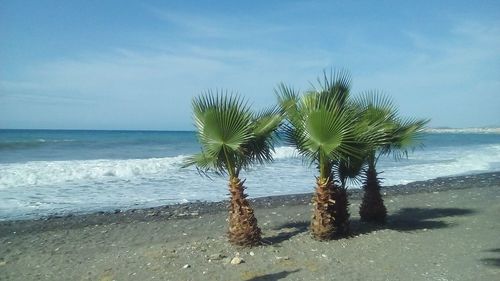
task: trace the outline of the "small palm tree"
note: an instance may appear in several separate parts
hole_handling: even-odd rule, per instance
[[[366,221],[383,223],[386,219],[387,211],[380,192],[381,186],[381,181],[376,170],[376,166],[379,159],[382,155],[394,154],[397,159],[407,155],[409,149],[414,147],[420,143],[423,130],[429,120],[423,120],[401,119],[397,114],[397,110],[392,101],[387,97],[375,92],[368,92],[356,100],[355,103],[362,108],[363,113],[361,119],[366,123],[376,123],[381,124],[380,128],[383,135],[379,142],[374,143],[365,150],[364,163],[366,166],[364,170],[364,181],[362,186],[364,193],[359,213],[362,220]]]
[[[194,99],[192,103],[195,123],[198,132],[197,136],[202,148],[201,152],[188,158],[185,166],[195,165],[204,175],[211,171],[219,175],[229,175],[230,204],[229,209],[229,241],[235,245],[244,246],[251,246],[258,245],[261,240],[261,231],[257,224],[253,209],[251,208],[244,192],[244,181],[239,178],[241,170],[247,168],[256,163],[264,163],[272,160],[273,142],[273,134],[283,119],[278,110],[272,109],[256,114],[252,113],[246,102],[238,96],[227,92],[207,92],[206,94]]]
[[[349,102],[350,78],[346,72],[336,72],[329,77],[325,74],[323,80],[319,80],[320,88],[311,90],[301,97],[298,92],[282,84],[278,88],[277,93],[279,102],[289,122],[284,125],[285,142],[295,146],[301,155],[317,166],[319,170],[319,175],[316,179],[316,186],[313,198],[314,209],[311,224],[311,230],[313,237],[319,240],[329,240],[335,235],[346,235],[349,231],[349,219],[347,193],[335,179],[334,166],[349,158],[358,159],[364,155],[364,148],[363,143],[370,142],[371,136],[364,132],[357,121],[359,114]]]

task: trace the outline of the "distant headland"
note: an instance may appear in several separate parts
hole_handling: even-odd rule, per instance
[[[424,131],[430,133],[472,133],[491,134],[500,134],[500,128],[498,127],[484,127],[464,128],[446,128],[440,127],[442,128],[428,128]]]

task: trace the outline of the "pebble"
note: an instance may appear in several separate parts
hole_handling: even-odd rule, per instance
[[[250,256],[254,256],[255,254],[252,250],[249,254]]]
[[[190,267],[190,265],[188,264],[185,265],[181,268],[186,269]]]
[[[241,258],[237,256],[233,258],[230,263],[234,265],[240,264],[244,262],[245,261]]]

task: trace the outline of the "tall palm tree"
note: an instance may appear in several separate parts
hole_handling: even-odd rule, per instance
[[[254,212],[246,198],[244,183],[239,177],[241,170],[247,168],[256,163],[264,163],[272,160],[273,142],[273,134],[282,120],[282,116],[278,110],[272,109],[256,114],[252,113],[246,102],[238,96],[227,92],[207,92],[206,94],[194,99],[192,104],[198,139],[201,146],[201,152],[188,158],[185,166],[195,165],[203,174],[211,171],[219,175],[227,175],[229,179],[230,202],[229,211],[229,225],[228,236],[231,243],[241,246],[252,246],[260,244],[261,238],[261,231],[257,224]]]
[[[296,91],[282,84],[278,86],[277,92],[279,103],[287,117],[288,122],[284,126],[285,141],[296,147],[300,154],[318,167],[319,175],[316,179],[316,186],[313,198],[314,209],[311,224],[311,230],[313,237],[319,240],[329,240],[335,235],[346,235],[349,231],[349,219],[347,193],[335,179],[334,166],[349,158],[359,159],[365,153],[363,143],[370,142],[371,136],[364,131],[357,121],[359,115],[355,107],[351,105],[349,100],[350,84],[350,76],[345,72],[335,72],[329,77],[325,74],[323,80],[319,80],[320,86],[302,96]]]
[[[374,143],[365,150],[364,161],[365,165],[363,178],[364,180],[362,187],[364,193],[359,212],[362,220],[381,223],[386,221],[387,211],[380,192],[381,186],[381,180],[378,175],[376,168],[377,163],[381,155],[394,154],[397,159],[407,155],[409,149],[413,148],[420,143],[423,130],[429,120],[401,119],[398,115],[397,109],[389,98],[377,92],[374,91],[365,93],[354,102],[363,109],[361,120],[367,123],[377,123],[382,124],[381,129],[384,136],[379,143]]]

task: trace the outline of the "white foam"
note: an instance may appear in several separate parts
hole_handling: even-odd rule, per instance
[[[462,148],[456,147],[451,147],[437,151],[420,151],[411,155],[408,160],[404,160],[400,162],[392,162],[392,164],[384,163],[380,164],[379,170],[383,171],[384,185],[404,184],[415,181],[426,180],[439,177],[484,172],[493,171],[497,166],[500,161],[500,145],[478,145],[476,146],[470,146]]]
[[[298,152],[295,148],[287,146],[282,146],[280,147],[276,147],[274,152],[273,157],[275,159],[282,159],[298,157],[299,156]]]
[[[53,185],[69,183],[80,183],[107,182],[115,180],[131,180],[145,178],[155,178],[172,170],[179,168],[185,156],[180,155],[175,157],[144,159],[110,160],[111,159],[93,160],[51,161],[33,161],[25,163],[14,163],[0,164],[0,189],[13,188],[21,186],[36,186]]]

